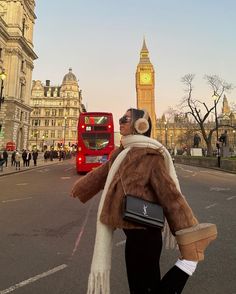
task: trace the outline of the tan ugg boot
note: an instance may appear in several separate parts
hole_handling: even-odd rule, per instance
[[[201,223],[185,229],[180,230],[175,233],[176,240],[178,244],[181,254],[181,258],[188,260],[195,261],[200,261],[204,259],[204,252],[207,247],[211,241],[215,240],[217,236],[217,229],[215,224],[207,223]]]

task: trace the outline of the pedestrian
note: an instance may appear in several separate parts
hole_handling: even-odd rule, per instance
[[[15,162],[16,170],[20,170],[20,158],[21,160],[20,154],[18,150],[16,150],[15,158]]]
[[[31,156],[31,152],[28,150],[27,149],[26,156],[26,166],[29,167],[30,165]]]
[[[4,159],[2,154],[0,152],[0,171],[3,172],[3,168],[5,161],[5,159]]]
[[[48,157],[49,159],[49,155],[48,151],[45,151],[44,154],[44,161],[47,162]]]
[[[27,159],[27,151],[25,150],[24,149],[22,153],[23,167],[28,166],[26,165]]]
[[[148,293],[167,294],[181,293],[188,279],[194,272],[198,262],[204,258],[204,251],[210,242],[216,238],[217,230],[215,224],[199,224],[190,207],[181,192],[171,156],[163,145],[150,137],[152,127],[150,117],[146,111],[130,108],[120,120],[121,146],[111,154],[109,161],[77,180],[72,189],[71,196],[77,197],[84,203],[103,190],[98,210],[96,237],[92,263],[88,284],[88,294],[95,293],[110,293],[109,284],[109,277],[111,265],[111,255],[113,231],[117,228],[122,229],[126,235],[125,256],[129,288],[132,294]],[[134,195],[138,198],[158,203],[163,209],[166,220],[163,230],[152,227],[144,226],[134,222],[130,222],[123,219],[123,200],[125,194]],[[161,278],[159,264],[163,241],[166,246],[176,247],[175,240],[179,244],[180,257],[172,268]]]
[[[37,162],[38,154],[37,150],[33,150],[32,157],[33,157],[34,165],[35,166],[37,166]]]
[[[54,153],[53,149],[52,151],[51,149],[49,155],[50,161],[53,161]]]
[[[3,158],[5,161],[5,165],[7,168],[8,162],[8,153],[6,149],[3,151]]]
[[[15,158],[16,152],[15,149],[12,153],[11,158],[11,166],[15,166]]]

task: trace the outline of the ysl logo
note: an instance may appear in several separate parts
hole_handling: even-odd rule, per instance
[[[147,207],[149,206],[144,204],[143,207],[143,215],[145,216],[149,215],[147,213]]]

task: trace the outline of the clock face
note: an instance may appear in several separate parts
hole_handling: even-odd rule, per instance
[[[151,84],[151,73],[146,73],[148,72],[144,73],[140,73],[140,83],[143,84]]]

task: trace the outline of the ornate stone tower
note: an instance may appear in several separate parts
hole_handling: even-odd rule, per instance
[[[155,82],[155,72],[153,66],[150,61],[149,56],[149,52],[148,50],[144,38],[143,43],[143,45],[140,54],[140,60],[137,66],[136,75],[136,86],[137,108],[139,109],[143,109],[147,110],[150,116],[152,123],[152,137],[156,139],[156,125],[155,102],[155,96],[154,92]]]

